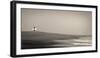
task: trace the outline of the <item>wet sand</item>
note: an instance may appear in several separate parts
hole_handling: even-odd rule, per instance
[[[91,46],[92,42],[92,37],[87,35],[88,36],[84,35],[86,36],[82,35],[81,36],[79,35],[73,35],[63,34],[49,33],[43,32],[39,32],[25,31],[27,32],[22,32],[21,35],[21,48],[24,49],[32,49],[47,48],[55,48],[70,47],[74,47],[85,46],[83,47],[87,46]]]

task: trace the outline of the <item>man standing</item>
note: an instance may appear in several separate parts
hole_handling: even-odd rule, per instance
[[[34,32],[38,29],[34,26],[32,29],[33,32],[34,30]]]

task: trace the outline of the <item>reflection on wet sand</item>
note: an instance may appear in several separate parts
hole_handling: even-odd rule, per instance
[[[21,48],[24,49],[28,49],[43,48],[56,48],[60,47],[58,48],[63,47],[70,47],[85,46],[91,46],[92,42],[92,37],[87,35],[70,35],[66,34],[68,35],[62,34],[49,33],[43,32],[35,32],[28,31],[20,33],[22,34],[21,37]]]

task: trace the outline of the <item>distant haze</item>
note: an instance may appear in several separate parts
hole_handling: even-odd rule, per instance
[[[91,35],[92,33],[92,12],[84,11],[75,11],[63,10],[65,11],[61,10],[45,10],[41,9],[43,10],[37,9],[32,9],[22,8],[21,11],[21,30],[24,31],[32,31],[32,27],[34,27],[34,25],[37,29],[37,31],[46,32],[54,33],[67,34],[82,35]]]

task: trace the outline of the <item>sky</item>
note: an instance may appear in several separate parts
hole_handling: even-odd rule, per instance
[[[21,11],[21,30],[24,31],[32,31],[32,28],[35,26],[37,29],[37,31],[46,32],[53,33],[66,34],[81,35],[91,35],[92,33],[92,12],[86,11],[79,11],[63,10],[56,10],[40,9],[34,9],[22,8]]]

